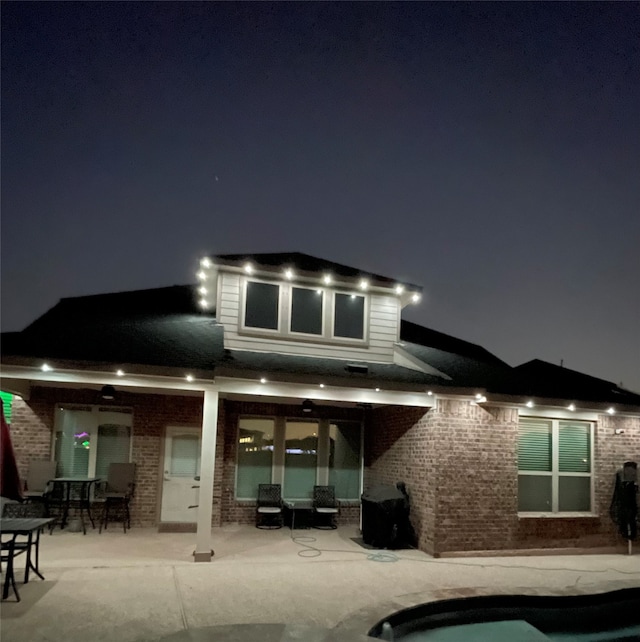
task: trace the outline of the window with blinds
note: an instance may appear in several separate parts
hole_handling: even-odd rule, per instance
[[[590,512],[592,504],[592,454],[593,426],[587,422],[521,417],[519,422],[518,445],[518,512]]]
[[[59,476],[83,477],[96,476],[106,480],[110,463],[126,463],[130,461],[132,425],[132,413],[126,409],[117,410],[90,406],[59,406],[56,412],[53,449]]]

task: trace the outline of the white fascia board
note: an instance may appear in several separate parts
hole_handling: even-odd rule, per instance
[[[100,371],[54,369],[45,373],[41,369],[22,366],[4,366],[2,368],[2,378],[47,384],[76,385],[88,385],[101,386],[109,384],[117,388],[139,388],[165,390],[175,390],[193,392],[201,392],[205,390],[210,390],[214,387],[212,380],[195,380],[190,382],[185,379],[154,375],[139,375],[118,377],[115,373]]]
[[[321,389],[318,385],[299,384],[276,382],[267,382],[263,384],[258,381],[221,377],[216,377],[215,383],[221,393],[237,394],[268,397],[279,397],[303,399],[311,399],[315,401],[329,401],[359,403],[364,403],[421,407],[427,408],[434,406],[434,397],[423,393],[394,391],[381,389],[377,392],[372,389],[327,386]]]

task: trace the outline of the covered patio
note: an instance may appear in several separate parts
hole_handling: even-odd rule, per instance
[[[46,580],[34,579],[21,588],[22,603],[4,602],[1,607],[3,637],[16,641],[61,640],[116,640],[120,642],[154,640],[278,641],[283,640],[366,640],[366,632],[380,619],[402,608],[428,601],[497,593],[570,594],[608,591],[640,584],[640,558],[636,555],[564,555],[436,559],[415,549],[392,551],[368,550],[358,543],[358,526],[344,526],[334,531],[281,529],[267,532],[248,525],[230,525],[212,529],[211,539],[215,544],[215,564],[192,564],[195,547],[193,533],[159,533],[153,528],[134,528],[125,534],[119,529],[83,534],[56,530],[52,536],[43,535],[40,566]]]

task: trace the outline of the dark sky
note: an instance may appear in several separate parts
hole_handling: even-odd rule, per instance
[[[486,347],[512,365],[538,357],[640,390],[640,3],[187,3],[2,3],[2,330],[20,330],[63,297],[193,282],[198,257],[205,253],[299,251],[424,285],[425,296],[406,318]]]

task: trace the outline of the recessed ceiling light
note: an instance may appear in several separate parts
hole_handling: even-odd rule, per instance
[[[362,279],[359,284],[359,288],[363,290],[367,290],[369,285],[367,280],[366,279]]]
[[[52,370],[51,365],[50,367],[47,363],[43,363],[41,367],[41,370],[44,372],[48,372]]]
[[[122,369],[118,369],[116,372],[116,374],[119,378],[120,377],[124,376],[125,373],[124,372]]]
[[[421,297],[419,293],[413,293],[411,299],[413,303],[416,303],[420,301]]]
[[[193,375],[189,374],[185,377],[188,382],[192,382],[194,379]]]
[[[401,294],[404,292],[404,286],[399,284],[400,285],[396,285],[395,290],[396,294],[400,295]]]
[[[533,408],[534,406],[534,402],[531,400],[530,400],[526,402],[526,406],[529,408]]]
[[[248,274],[252,274],[254,270],[252,265],[250,263],[246,263],[244,267],[244,271]]]
[[[569,408],[567,409],[573,412],[576,408],[575,404],[571,403],[567,408]]]
[[[260,383],[263,384],[267,383],[267,379],[263,377],[260,379]]]
[[[209,258],[208,257],[204,257],[200,262],[200,265],[205,268],[210,268],[211,266],[211,262]]]
[[[196,275],[199,280],[206,280],[207,276],[205,272],[201,270],[200,270]]]
[[[331,275],[327,274],[325,274],[323,278],[323,283],[326,285],[328,285],[332,283],[332,279]]]
[[[607,410],[607,413],[611,415],[615,414],[615,409],[613,407],[609,407]]]
[[[287,268],[284,273],[286,279],[287,278],[289,280],[293,279],[294,274],[292,269],[288,268]]]
[[[325,386],[325,384],[324,383],[320,383],[319,386],[320,388],[324,388]]]
[[[207,300],[203,298],[202,297],[199,301],[199,305],[204,309],[208,308],[209,305]]]

